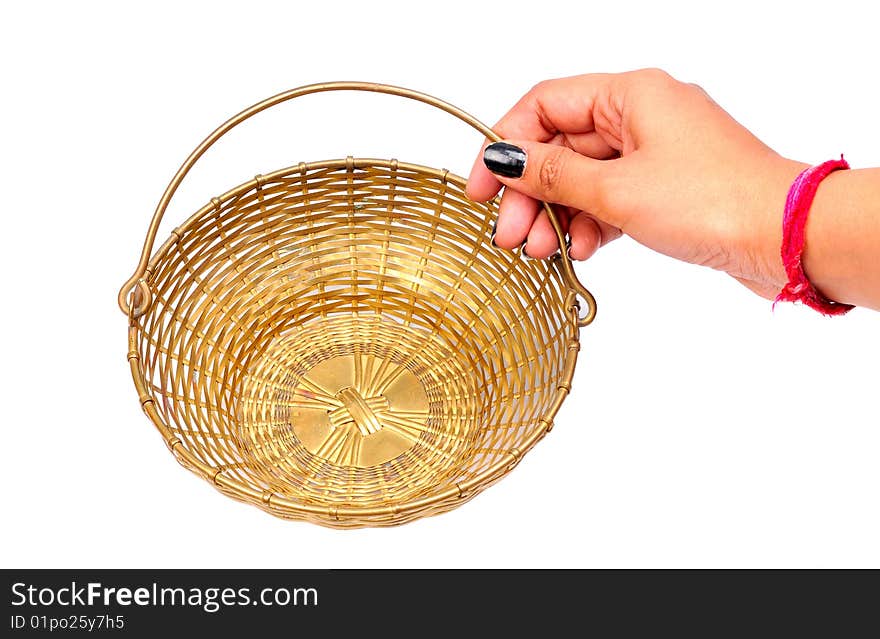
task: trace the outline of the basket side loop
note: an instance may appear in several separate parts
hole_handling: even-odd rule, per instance
[[[118,294],[118,304],[123,313],[136,317],[144,314],[149,308],[152,298],[149,287],[144,279],[160,224],[170,202],[182,181],[200,158],[215,142],[232,129],[249,118],[275,105],[309,94],[331,91],[355,91],[374,92],[397,96],[422,102],[455,116],[481,133],[490,141],[496,142],[501,139],[492,129],[468,113],[451,104],[424,93],[397,86],[353,81],[342,81],[307,85],[286,91],[266,99],[238,113],[217,128],[197,146],[180,167],[171,180],[157,205],[145,238],[140,258],[134,273],[124,284]],[[576,276],[571,260],[565,250],[565,235],[552,208],[545,203],[545,209],[559,240],[563,272],[569,286],[587,301],[588,309],[587,315],[580,318],[579,325],[584,326],[590,322],[595,314],[595,302],[593,297]],[[134,293],[135,286],[141,293]]]
[[[120,306],[129,318],[130,322],[144,314],[148,310],[152,303],[152,292],[147,283],[141,275],[134,274],[123,286],[120,292],[120,299],[125,299],[125,304]]]
[[[597,304],[593,295],[579,279],[576,274],[573,263],[567,251],[565,234],[550,204],[544,203],[544,207],[548,214],[548,218],[557,236],[561,249],[555,256],[559,261],[562,274],[571,290],[575,294],[574,303],[578,308],[578,327],[584,327],[590,324],[595,318],[597,310]]]

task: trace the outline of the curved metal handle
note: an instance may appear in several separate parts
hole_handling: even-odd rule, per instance
[[[260,102],[242,111],[228,120],[211,133],[188,157],[171,180],[157,206],[147,232],[139,262],[134,273],[123,285],[118,295],[118,303],[121,310],[131,317],[137,317],[146,312],[152,301],[152,294],[143,277],[148,266],[158,229],[168,205],[180,184],[199,158],[220,138],[234,127],[265,109],[298,97],[314,93],[345,90],[375,92],[398,96],[422,102],[447,112],[468,124],[494,143],[501,138],[486,125],[468,113],[448,103],[429,95],[401,87],[365,82],[344,81],[308,85],[285,91]],[[588,307],[585,315],[579,317],[578,326],[586,326],[594,319],[596,311],[596,302],[589,290],[578,280],[571,260],[565,248],[565,235],[552,206],[543,204],[559,242],[562,271],[569,286],[586,301]]]

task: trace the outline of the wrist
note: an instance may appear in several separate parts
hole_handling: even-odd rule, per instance
[[[880,201],[880,184],[877,170],[862,170],[833,171],[824,177],[818,186],[806,219],[801,266],[811,285],[824,297],[839,303],[877,308],[880,297],[880,264],[876,259],[876,240],[875,223],[868,222]],[[811,165],[778,157],[778,161],[764,167],[767,177],[758,208],[756,227],[746,241],[748,262],[756,269],[755,279],[778,292],[789,281],[781,258],[783,216],[788,192],[796,178]]]
[[[799,174],[810,165],[774,155],[755,168],[760,178],[756,180],[757,187],[751,204],[754,216],[744,221],[748,228],[743,229],[745,261],[743,275],[760,283],[769,289],[779,291],[788,280],[781,257],[782,231],[783,216],[789,189]],[[754,272],[749,273],[749,266]]]

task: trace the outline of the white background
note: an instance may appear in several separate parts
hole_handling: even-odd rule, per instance
[[[464,2],[142,3],[6,3],[0,17],[3,89],[0,149],[2,196],[2,453],[3,518],[0,566],[98,566],[173,567],[396,567],[880,566],[880,422],[877,402],[880,314],[860,309],[843,318],[825,319],[804,308],[771,306],[719,273],[674,262],[622,239],[578,269],[601,303],[597,321],[584,331],[574,389],[557,418],[557,427],[507,479],[454,512],[393,529],[343,532],[283,521],[224,497],[178,466],[139,407],[126,362],[126,320],[116,307],[116,290],[133,270],[152,209],[178,164],[211,129],[238,110],[283,89],[317,81],[359,79],[411,86],[449,100],[492,124],[529,86],[546,77],[657,66],[703,87],[745,125],[786,156],[816,163],[844,153],[854,166],[880,166],[877,18],[870,3],[791,3]],[[378,95],[327,94],[284,106],[241,127],[209,153],[173,204],[159,240],[209,198],[255,175],[294,163],[352,154],[392,157],[466,172],[481,139],[460,123],[420,105]]]

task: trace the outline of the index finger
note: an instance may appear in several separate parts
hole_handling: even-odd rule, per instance
[[[559,133],[568,134],[580,134],[592,132],[595,128],[593,113],[596,102],[601,96],[609,94],[610,74],[589,74],[545,81],[538,84],[522,97],[493,128],[502,137],[547,142]],[[482,154],[489,141],[485,141],[473,165],[468,180],[467,195],[476,201],[485,201],[495,196],[502,185],[483,164]]]

